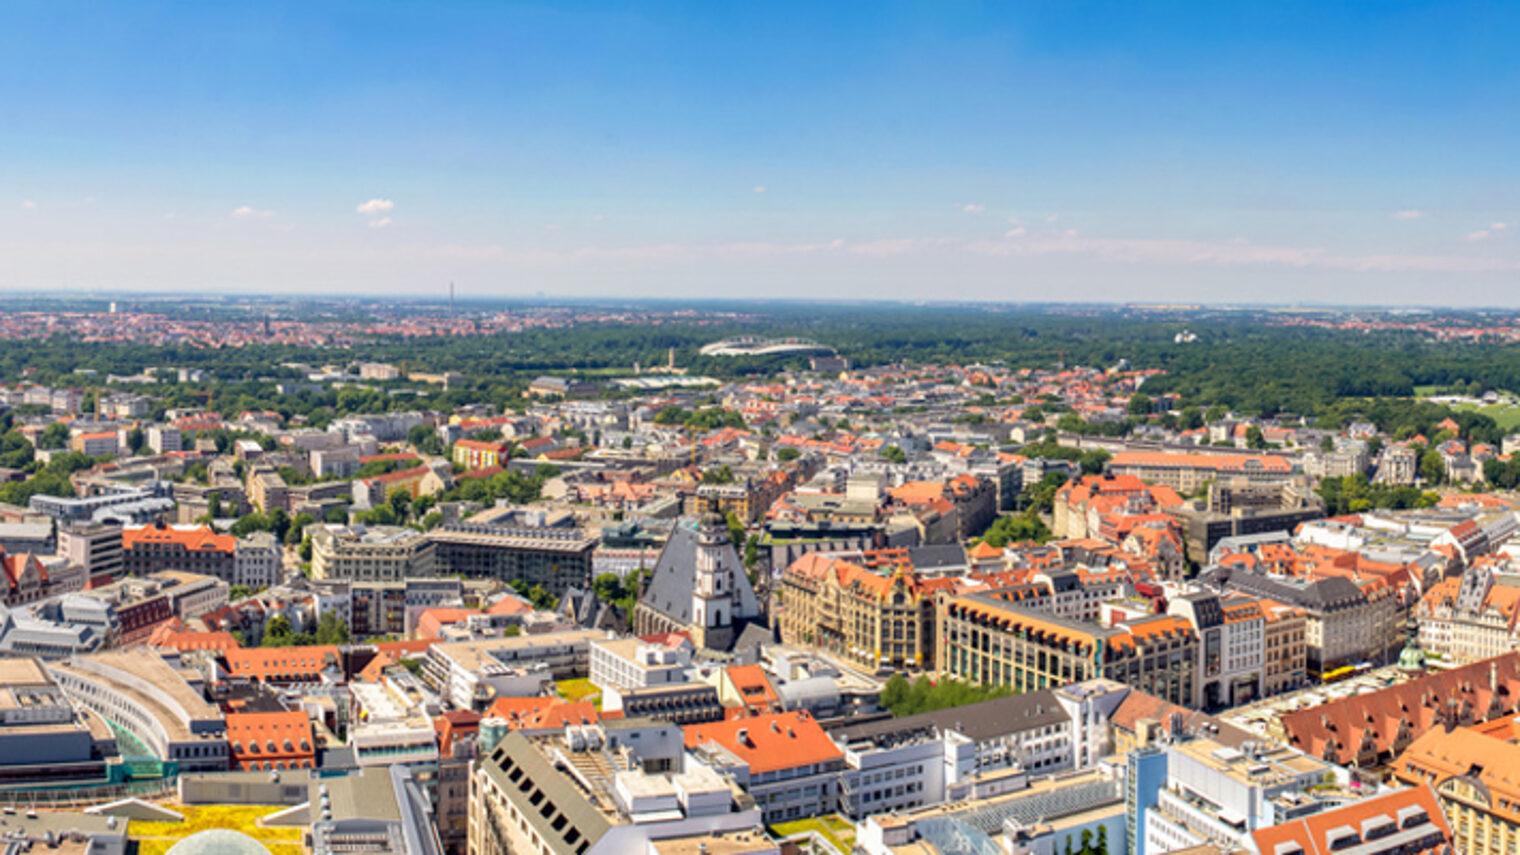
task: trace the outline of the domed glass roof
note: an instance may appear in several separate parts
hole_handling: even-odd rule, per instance
[[[168,850],[168,855],[270,855],[269,850],[253,838],[239,832],[226,829],[212,829],[197,833],[180,841]]]

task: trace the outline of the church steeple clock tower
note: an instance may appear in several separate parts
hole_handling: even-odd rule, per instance
[[[697,531],[694,584],[692,591],[692,628],[703,634],[704,639],[698,642],[699,647],[709,639],[716,641],[726,633],[731,633],[734,617],[736,588],[734,575],[738,570],[732,563],[726,521],[715,512],[701,516]]]

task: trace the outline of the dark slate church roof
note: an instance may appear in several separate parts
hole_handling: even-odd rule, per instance
[[[1335,576],[1323,578],[1306,583],[1296,579],[1283,579],[1239,568],[1219,567],[1205,573],[1202,578],[1203,583],[1221,590],[1232,589],[1306,609],[1313,613],[1326,613],[1353,607],[1365,601],[1365,597],[1355,583],[1343,577]]]
[[[692,610],[698,535],[696,520],[683,520],[673,530],[657,561],[652,577],[640,601],[641,605],[680,625],[690,625],[693,621]],[[774,632],[761,621],[761,611],[758,598],[743,569],[737,551],[724,536],[722,561],[739,570],[735,574],[735,610],[732,623],[733,633],[731,642],[725,651],[739,657],[741,661],[754,661],[760,644],[775,642]]]
[[[684,521],[675,527],[659,557],[641,603],[658,613],[680,624],[692,623],[692,602],[697,551],[697,533],[694,521]],[[760,612],[758,599],[746,575],[742,571],[735,574],[736,592],[736,614],[744,616],[758,616]],[[721,547],[725,552],[724,561],[737,568],[742,567],[737,552],[730,542]]]

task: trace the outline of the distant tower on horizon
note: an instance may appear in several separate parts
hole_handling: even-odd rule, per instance
[[[455,283],[451,280],[449,288],[449,313],[451,317],[455,314]]]

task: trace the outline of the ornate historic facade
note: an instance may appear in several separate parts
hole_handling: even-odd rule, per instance
[[[845,560],[812,553],[796,561],[784,572],[781,583],[779,625],[784,642],[825,649],[871,670],[928,669],[934,667],[934,590],[950,586],[949,579],[929,580],[919,579],[912,569],[900,566],[885,572],[872,571]]]

